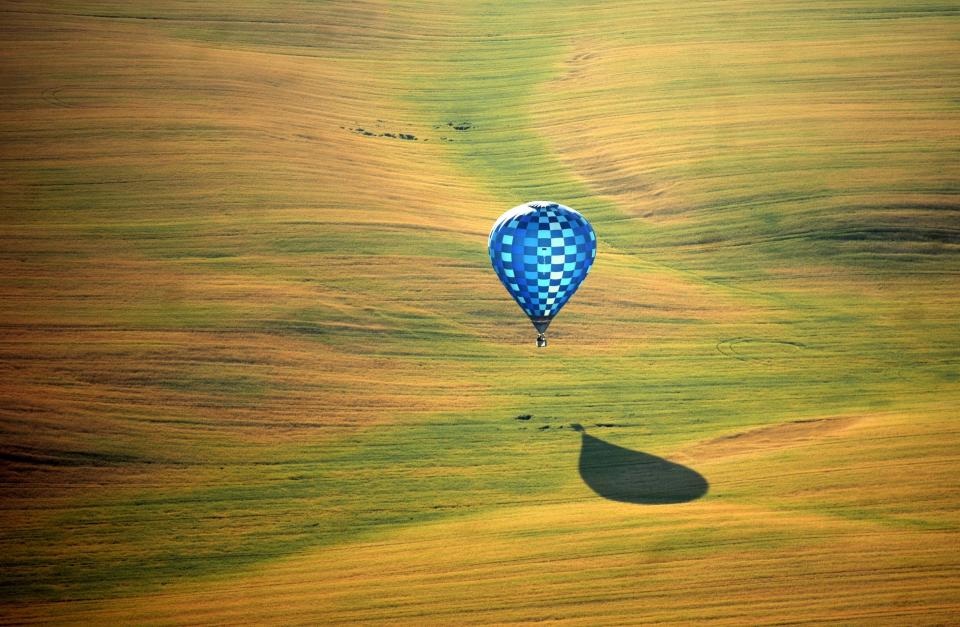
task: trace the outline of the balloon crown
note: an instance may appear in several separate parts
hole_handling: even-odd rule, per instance
[[[556,203],[548,201],[532,201],[525,204],[528,206],[535,209],[554,209],[560,206]]]

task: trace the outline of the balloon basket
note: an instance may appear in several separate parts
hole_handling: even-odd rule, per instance
[[[537,338],[537,346],[538,348],[542,348],[547,346],[547,340],[544,334],[539,334]]]

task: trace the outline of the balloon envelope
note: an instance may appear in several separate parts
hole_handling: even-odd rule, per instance
[[[576,291],[589,271],[596,254],[596,235],[589,222],[579,213],[565,206],[553,202],[537,201],[517,206],[503,214],[495,223],[489,236],[488,247],[493,268],[508,291],[541,334],[545,331],[551,320]]]

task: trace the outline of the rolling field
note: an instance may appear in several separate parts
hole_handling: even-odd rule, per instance
[[[6,0],[0,11],[0,623],[183,623],[732,623],[951,624],[960,622],[960,11],[949,3],[903,0],[509,2],[229,0],[221,3]],[[597,230],[599,251],[589,278],[551,326],[547,349],[491,270],[486,248],[489,227],[505,209],[541,198],[581,210]]]

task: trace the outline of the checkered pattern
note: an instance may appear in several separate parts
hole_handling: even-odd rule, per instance
[[[490,233],[488,247],[493,267],[501,281],[523,310],[533,319],[551,319],[573,295],[588,272],[596,255],[596,236],[591,226],[581,214],[567,207],[555,203],[538,201],[524,204],[507,211],[497,220]]]

